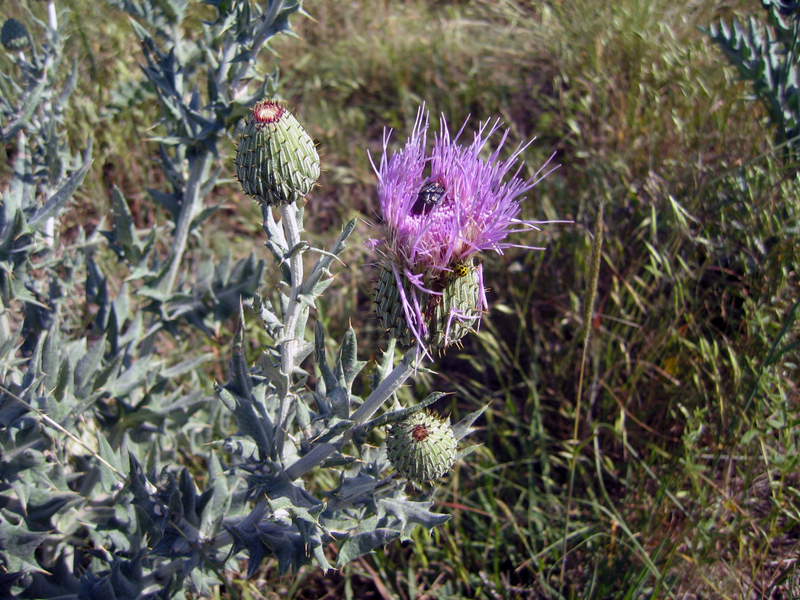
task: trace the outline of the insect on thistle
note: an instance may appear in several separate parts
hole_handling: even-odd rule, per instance
[[[441,203],[443,197],[446,191],[443,185],[437,181],[426,183],[421,189],[416,201],[412,208],[412,214],[415,215],[427,214]]]
[[[466,276],[469,272],[471,264],[469,264],[466,262],[459,262],[453,266],[453,272],[458,278]]]

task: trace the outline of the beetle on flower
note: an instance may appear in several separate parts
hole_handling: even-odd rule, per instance
[[[493,152],[486,158],[480,157],[490,137],[502,127],[499,121],[482,123],[469,146],[459,143],[464,127],[452,139],[443,118],[429,157],[426,152],[429,115],[420,108],[412,133],[403,149],[388,156],[389,133],[384,135],[384,153],[377,169],[379,198],[385,229],[385,239],[370,242],[373,247],[381,244],[382,261],[375,296],[376,311],[382,325],[404,345],[416,344],[426,354],[433,348],[443,349],[462,339],[467,332],[478,328],[482,314],[488,307],[484,290],[482,265],[477,255],[489,249],[501,253],[508,247],[535,248],[506,241],[507,234],[536,229],[537,222],[518,219],[521,196],[533,188],[544,176],[541,168],[528,180],[519,177],[522,167],[519,157],[530,144],[520,144],[507,160],[501,160],[500,152],[508,137],[507,129]]]

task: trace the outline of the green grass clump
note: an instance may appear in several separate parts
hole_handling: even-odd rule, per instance
[[[480,121],[500,116],[511,130],[510,146],[539,135],[525,155],[528,176],[555,152],[560,167],[535,189],[525,204],[526,218],[574,220],[574,224],[543,225],[541,233],[523,240],[547,248],[539,253],[519,250],[484,258],[491,310],[480,333],[438,360],[436,377],[419,377],[414,392],[427,393],[429,384],[454,391],[448,410],[462,414],[492,400],[479,435],[482,446],[441,483],[447,496],[438,509],[454,518],[433,533],[417,530],[411,540],[352,563],[339,575],[306,570],[293,582],[279,579],[268,560],[258,581],[232,581],[248,598],[389,597],[404,598],[651,598],[674,597],[745,598],[798,593],[795,557],[800,539],[800,477],[797,297],[799,178],[770,146],[765,114],[713,43],[698,29],[723,16],[754,9],[744,3],[625,0],[614,3],[568,0],[550,4],[472,1],[342,2],[322,0],[305,6],[313,18],[296,23],[300,39],[283,38],[271,46],[282,64],[283,93],[319,144],[324,173],[306,208],[317,235],[336,236],[341,219],[359,213],[375,225],[378,205],[369,158],[382,152],[383,127],[394,127],[393,148],[404,141],[421,103],[456,127],[471,115],[464,135],[471,135]],[[96,58],[79,63],[89,84],[79,89],[85,117],[80,126],[95,132],[102,154],[125,157],[90,176],[78,215],[106,211],[102,191],[106,182],[134,190],[159,186],[148,166],[153,149],[136,130],[144,104],[119,107],[111,128],[103,110],[112,92],[95,84],[102,73],[133,77],[133,67],[124,49],[133,38],[93,7],[84,20],[76,9],[69,24]],[[337,281],[342,291],[318,313],[335,338],[351,323],[370,332],[365,355],[378,356],[385,343],[370,310],[373,254],[355,243]],[[236,188],[221,186],[222,216],[192,246],[198,257],[225,251],[246,254],[259,234],[257,213]],[[592,239],[599,205],[606,206],[598,271],[592,268]],[[596,278],[596,302],[587,307],[588,289]],[[143,204],[140,225],[151,221]]]

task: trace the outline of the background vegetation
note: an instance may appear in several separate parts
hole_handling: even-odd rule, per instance
[[[511,145],[538,136],[525,155],[529,176],[553,153],[560,166],[525,202],[526,217],[575,222],[546,225],[530,241],[547,249],[485,258],[491,310],[480,333],[438,360],[436,376],[419,377],[414,385],[423,396],[433,385],[456,392],[436,406],[444,413],[465,414],[493,400],[476,438],[483,446],[441,483],[439,511],[454,515],[447,525],[349,565],[342,573],[323,574],[310,567],[295,578],[280,579],[271,560],[251,581],[229,573],[231,586],[247,598],[662,598],[790,598],[800,591],[796,562],[800,542],[799,401],[794,303],[797,298],[798,208],[800,189],[795,168],[774,151],[766,114],[720,51],[698,27],[760,10],[758,2],[638,0],[538,2],[472,0],[343,2],[320,0],[303,5],[313,19],[293,19],[299,38],[281,37],[262,64],[267,73],[280,61],[283,94],[319,145],[324,174],[306,206],[308,236],[330,242],[344,219],[361,214],[360,239],[370,238],[378,207],[369,153],[380,154],[384,127],[395,127],[394,145],[402,142],[421,103],[456,127],[469,117],[467,136],[480,121],[499,116],[511,130]],[[153,98],[120,100],[120,85],[137,78],[138,44],[128,22],[102,3],[74,0],[68,18],[71,53],[79,57],[80,81],[73,103],[71,139],[95,138],[95,165],[68,211],[64,239],[79,226],[90,231],[109,210],[109,187],[116,183],[133,203],[137,226],[147,229],[160,218],[142,190],[163,185],[151,164],[157,148],[147,140]],[[317,314],[333,337],[339,338],[349,323],[368,336],[363,358],[379,356],[385,342],[370,311],[371,254],[358,242],[349,248],[335,298]],[[248,255],[263,239],[258,208],[231,181],[215,190],[224,207],[192,243],[190,262],[231,251],[235,259]],[[235,324],[214,338],[166,339],[159,353],[183,356],[201,346],[221,356],[201,379],[224,380],[223,358]],[[595,310],[589,322],[583,317],[598,206],[605,202],[605,225]],[[591,331],[581,403],[577,403],[585,327]],[[4,4],[5,17],[24,18],[42,6]]]

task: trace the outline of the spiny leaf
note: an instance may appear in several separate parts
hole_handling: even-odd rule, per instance
[[[252,438],[259,447],[260,455],[262,459],[269,455],[274,433],[261,417],[256,409],[252,396],[245,398],[215,383],[215,390],[219,398],[236,417],[240,432]]]
[[[486,411],[489,405],[488,403],[480,409],[471,413],[458,422],[457,424],[453,426],[453,433],[456,439],[460,440],[476,430],[470,426]]]
[[[84,355],[78,362],[75,369],[75,384],[79,397],[84,395],[89,391],[84,389],[91,385],[98,372],[105,350],[106,334],[104,333]]]
[[[378,518],[381,519],[383,514],[390,514],[396,517],[400,520],[402,529],[404,533],[408,522],[418,524],[430,530],[437,526],[442,525],[450,519],[450,515],[434,513],[429,510],[434,501],[427,501],[419,502],[388,498],[383,498],[378,501]]]
[[[5,519],[0,521],[0,548],[6,561],[6,566],[9,571],[35,570],[39,569],[35,556],[36,548],[47,538],[47,533],[30,532],[24,520],[17,525],[13,525]]]
[[[71,198],[75,191],[81,184],[93,161],[88,159],[79,170],[73,174],[68,181],[63,184],[45,203],[32,217],[27,224],[30,231],[36,231],[43,226],[48,218],[54,216]]]
[[[167,369],[165,369],[159,372],[159,377],[166,379],[171,379],[188,372],[197,370],[198,367],[216,356],[212,353],[206,353],[201,355],[187,359]]]
[[[229,511],[232,499],[229,493],[228,481],[216,455],[212,453],[209,460],[209,480],[204,497],[201,518],[201,523],[199,530],[202,537],[209,538],[219,530],[223,519]],[[209,494],[209,498],[205,500],[205,494]]]
[[[364,361],[357,360],[357,338],[354,330],[351,325],[347,330],[341,345],[339,365],[341,369],[342,382],[349,391],[355,379],[367,363]]]
[[[346,539],[339,550],[336,567],[340,568],[352,561],[379,548],[400,537],[402,532],[400,530],[384,528],[377,528],[370,531],[366,531],[352,535]]]
[[[127,201],[119,189],[114,184],[111,197],[111,206],[114,222],[114,241],[122,247],[125,258],[132,264],[138,263],[142,256],[142,248],[137,237],[132,215],[129,208]]]

